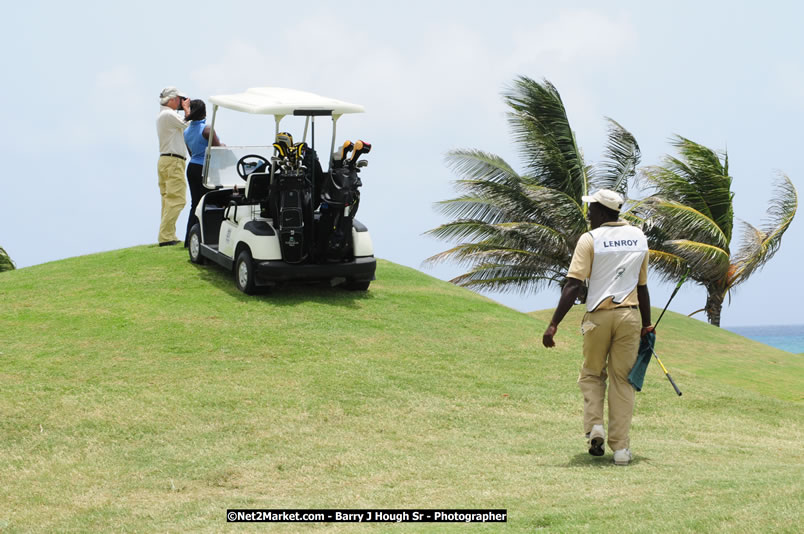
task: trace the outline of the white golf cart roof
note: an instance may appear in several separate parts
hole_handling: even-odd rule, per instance
[[[362,106],[299,90],[271,87],[254,87],[241,93],[215,96],[210,97],[213,107],[211,127],[213,133],[216,129],[216,114],[219,107],[252,114],[273,115],[275,120],[275,134],[279,134],[279,122],[286,116],[305,116],[304,132],[300,139],[306,143],[308,128],[312,123],[314,133],[316,116],[327,116],[332,118],[332,135],[328,159],[331,167],[335,142],[337,121],[343,114],[362,113],[366,110]],[[215,135],[209,135],[203,172],[203,184],[209,188],[218,187],[232,187],[243,182],[237,171],[237,162],[249,155],[258,155],[268,160],[274,155],[273,145],[259,146],[211,146]]]
[[[292,115],[329,115],[338,116],[348,113],[361,113],[365,111],[362,106],[318,95],[313,93],[291,89],[271,87],[248,88],[245,92],[234,94],[211,96],[210,101],[217,106],[242,112],[254,114],[266,114],[279,116]]]

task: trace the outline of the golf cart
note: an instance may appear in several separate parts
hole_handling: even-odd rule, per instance
[[[190,260],[198,265],[210,260],[234,272],[237,288],[250,295],[259,288],[289,281],[324,281],[353,290],[367,290],[375,276],[376,263],[371,238],[366,227],[354,218],[359,206],[361,181],[358,173],[368,162],[358,159],[372,148],[364,141],[344,142],[335,153],[336,123],[343,114],[364,112],[363,107],[302,91],[264,87],[250,89],[242,93],[210,97],[213,106],[211,128],[203,172],[203,184],[209,191],[202,198],[196,210],[199,222],[191,229],[189,243]],[[274,115],[275,120],[274,144],[267,146],[212,146],[218,107],[246,113]],[[328,171],[323,171],[315,149],[315,117],[332,117],[332,137],[328,155]],[[287,116],[303,117],[304,127],[302,138],[295,143],[291,133],[280,131],[280,121]],[[307,144],[308,130],[311,134],[311,143]]]

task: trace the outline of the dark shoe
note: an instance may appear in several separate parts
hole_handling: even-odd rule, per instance
[[[164,242],[160,242],[159,245],[161,247],[168,246],[172,246],[177,244],[180,242],[177,240],[171,240],[173,241]]]
[[[588,435],[589,443],[589,454],[596,456],[604,456],[604,448],[605,432],[602,425],[594,425],[591,431]]]

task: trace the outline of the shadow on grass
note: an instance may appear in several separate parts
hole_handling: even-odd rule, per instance
[[[579,453],[572,457],[566,464],[562,464],[561,467],[586,467],[599,469],[606,468],[625,467],[614,465],[612,454],[607,452],[604,456],[596,457],[585,452]],[[628,467],[632,467],[643,462],[650,463],[650,458],[634,455]]]
[[[338,287],[332,287],[327,283],[323,282],[305,283],[283,283],[273,288],[262,288],[254,295],[247,295],[238,290],[235,284],[233,274],[222,267],[212,262],[202,265],[192,264],[188,258],[187,263],[193,269],[199,278],[239,301],[246,302],[261,300],[276,306],[295,306],[314,301],[320,304],[346,308],[356,308],[359,301],[366,301],[374,298],[371,290],[365,291],[353,291]]]

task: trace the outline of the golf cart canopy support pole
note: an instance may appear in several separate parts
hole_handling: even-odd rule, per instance
[[[332,127],[332,134],[328,172],[332,170],[333,166],[334,158],[334,150],[336,135],[336,131],[337,121],[341,116],[341,114],[333,114],[332,117],[333,126]]]
[[[205,154],[205,161],[203,169],[202,183],[205,184],[207,183],[208,172],[211,155],[211,149],[214,137],[215,136],[214,129],[216,115],[218,108],[218,104],[213,104],[213,109],[207,148]]]
[[[279,133],[279,126],[280,122],[284,116],[285,115],[275,115],[275,133],[274,140],[271,142],[276,142],[276,137]]]

